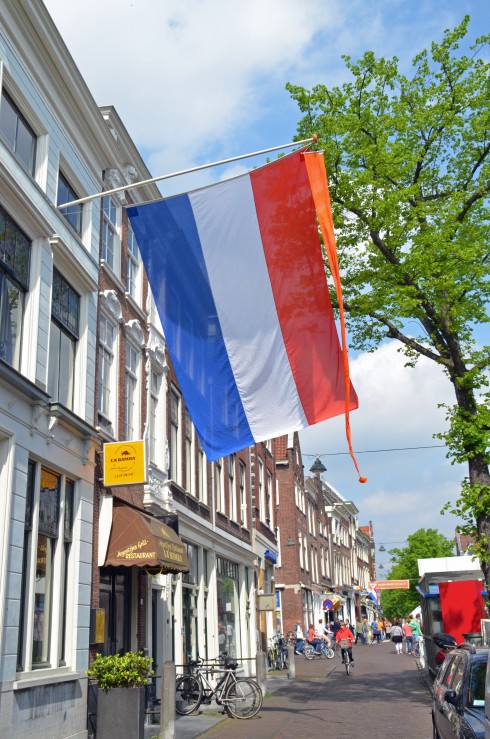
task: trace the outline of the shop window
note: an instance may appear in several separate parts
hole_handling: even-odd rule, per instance
[[[63,666],[67,663],[68,643],[70,638],[69,625],[68,581],[70,570],[70,562],[73,522],[74,498],[74,483],[60,475],[31,461],[28,467],[28,474],[24,531],[24,550],[18,650],[18,669],[27,671],[31,669]]]
[[[218,637],[219,653],[226,652],[231,656],[240,656],[240,641],[239,628],[240,618],[238,593],[239,587],[238,565],[218,556],[216,561],[217,571],[217,595],[218,617]]]

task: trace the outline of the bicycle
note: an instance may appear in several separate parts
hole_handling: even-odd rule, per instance
[[[328,659],[333,659],[335,654],[333,649],[327,646],[326,642],[322,642],[320,646],[317,651],[311,644],[307,644],[303,648],[303,653],[306,659],[311,660],[316,657],[320,657],[324,656]]]
[[[271,670],[278,669],[278,664],[280,660],[280,655],[278,645],[272,638],[271,643],[268,649],[267,656],[268,664]]]
[[[342,656],[346,671],[346,674],[349,675],[352,667],[352,662],[348,650],[348,648],[352,646],[350,639],[339,639],[339,645],[342,651]]]
[[[253,680],[249,678],[237,678],[235,674],[238,664],[231,658],[227,657],[223,660],[218,660],[219,666],[213,663],[211,670],[217,669],[224,673],[213,689],[206,676],[207,667],[201,657],[188,663],[192,673],[181,677],[176,682],[176,712],[182,715],[189,715],[196,712],[201,704],[210,704],[213,698],[218,705],[222,705],[230,717],[241,719],[249,719],[256,715],[261,709],[263,702],[263,696],[260,686]]]

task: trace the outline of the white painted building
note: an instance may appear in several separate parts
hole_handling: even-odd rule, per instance
[[[99,208],[77,206],[60,212],[57,205],[100,190],[110,134],[43,4],[35,0],[0,0],[0,497],[0,736],[4,739],[31,736],[41,739],[86,736],[88,647],[89,643],[95,429],[94,420],[99,232]]]

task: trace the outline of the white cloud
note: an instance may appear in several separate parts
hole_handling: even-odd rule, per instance
[[[449,500],[453,501],[458,497],[460,483],[466,473],[465,466],[452,466],[443,447],[405,451],[374,451],[429,446],[443,443],[431,436],[445,429],[444,411],[437,407],[439,403],[454,404],[452,386],[438,366],[422,357],[414,369],[404,367],[404,360],[393,341],[382,346],[374,353],[360,355],[351,361],[351,376],[359,397],[360,407],[350,415],[353,446],[362,475],[369,479],[365,485],[358,484],[356,470],[347,452],[344,418],[339,417],[305,429],[300,435],[306,473],[314,459],[305,455],[323,454],[322,460],[328,470],[324,476],[344,497],[354,500],[360,511],[360,522],[374,521],[376,539],[392,541],[402,539],[420,527],[433,527],[452,537],[457,520],[451,515],[440,516],[441,507]],[[358,452],[373,451],[367,455]]]

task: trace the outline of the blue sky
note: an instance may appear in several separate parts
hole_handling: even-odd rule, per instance
[[[384,57],[398,56],[402,70],[408,74],[412,57],[433,40],[440,40],[444,29],[459,24],[466,13],[471,16],[469,40],[490,31],[490,3],[486,0],[369,0],[156,0],[86,0],[76,12],[67,0],[46,0],[45,4],[98,104],[115,106],[154,177],[292,141],[300,115],[285,89],[286,82],[310,88],[317,83],[340,84],[348,77],[341,54],[359,57],[368,49]],[[439,448],[358,454],[358,462],[369,483],[361,486],[347,452],[342,419],[333,419],[301,433],[303,455],[321,454],[328,471],[324,477],[345,497],[354,501],[360,510],[360,523],[373,521],[377,542],[403,542],[416,528],[431,526],[452,537],[456,521],[450,516],[438,515],[446,500],[455,500],[465,469],[451,466]],[[352,356],[352,375],[360,400],[360,409],[351,415],[353,443],[358,452],[439,444],[431,435],[444,428],[444,415],[436,404],[453,401],[452,388],[439,370],[427,360],[421,361],[415,370],[405,369],[393,343],[370,355]],[[172,180],[161,186],[164,194],[185,191],[265,162],[263,157]],[[309,469],[315,457],[304,456],[305,470]]]

